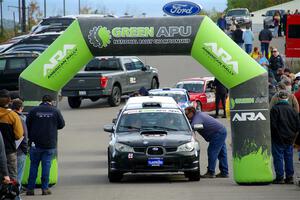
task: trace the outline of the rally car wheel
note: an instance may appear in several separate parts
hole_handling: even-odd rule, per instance
[[[200,172],[200,166],[198,162],[198,169],[195,171],[186,172],[184,173],[186,178],[188,178],[189,181],[200,181],[200,175],[201,177]]]
[[[196,104],[196,110],[201,111],[202,111],[202,106],[200,101],[197,101]]]
[[[120,172],[115,172],[117,171],[112,172],[111,169],[110,162],[111,164],[110,156],[108,156],[108,176],[109,182],[120,182],[122,180],[123,176],[124,175]]]

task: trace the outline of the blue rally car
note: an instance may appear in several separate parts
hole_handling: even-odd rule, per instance
[[[185,89],[179,88],[164,88],[162,89],[153,89],[149,91],[149,95],[152,96],[168,96],[173,98],[182,109],[186,109],[185,108],[193,105],[191,101],[188,93]]]

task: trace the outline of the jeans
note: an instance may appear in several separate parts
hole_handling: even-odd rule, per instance
[[[211,139],[207,150],[208,156],[208,172],[215,174],[215,170],[217,159],[219,160],[219,168],[221,173],[225,175],[228,175],[228,169],[227,152],[225,140],[226,140],[227,133],[225,128],[222,129],[214,134]]]
[[[219,106],[220,100],[221,100],[224,112],[223,115],[226,116],[226,108],[225,110],[226,106],[226,94],[216,94],[215,98],[216,97],[215,101],[216,105],[216,115],[219,115]]]
[[[30,170],[28,182],[28,189],[32,191],[35,187],[36,180],[38,171],[38,168],[41,161],[42,164],[42,173],[41,180],[42,184],[41,187],[44,191],[44,189],[48,189],[51,164],[52,159],[56,151],[56,149],[46,149],[35,147],[31,147],[30,150],[30,159],[31,163],[30,166]]]
[[[246,53],[250,54],[252,51],[252,44],[245,44],[245,49]]]
[[[261,46],[261,51],[263,55],[265,55],[266,58],[269,59],[268,57],[269,57],[268,53],[269,55],[269,43],[263,43],[262,41]]]
[[[17,156],[17,170],[18,174],[17,176],[17,180],[20,185],[20,189],[21,188],[21,184],[24,170],[26,158],[26,155],[23,153],[18,153]]]
[[[280,179],[284,178],[284,170],[285,172],[286,177],[293,177],[294,173],[293,162],[293,146],[291,145],[279,144],[272,141],[272,150],[273,162],[276,175],[276,179]]]
[[[277,26],[275,26],[273,32],[273,37],[278,37],[278,33],[279,27]]]

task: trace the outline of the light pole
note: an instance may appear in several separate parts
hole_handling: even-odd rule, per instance
[[[22,4],[21,8],[22,12],[22,16],[21,29],[24,34],[26,31],[26,9],[25,0],[22,0]]]
[[[63,0],[63,16],[67,15],[66,14],[65,9],[65,0]]]
[[[81,4],[80,0],[78,0],[78,10],[79,8],[78,12],[80,16]]]
[[[0,0],[0,5],[1,3],[0,7],[1,15],[1,35],[2,37],[4,32],[3,29],[3,13],[2,6],[3,0]]]
[[[13,15],[14,29],[14,36],[16,36],[16,28],[15,15],[15,11],[13,11]]]

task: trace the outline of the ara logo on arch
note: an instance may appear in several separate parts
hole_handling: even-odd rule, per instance
[[[52,76],[66,63],[77,51],[76,45],[72,44],[65,44],[64,46],[63,44],[63,49],[59,50],[49,59],[49,63],[45,64],[44,63],[43,71],[43,75],[44,77],[48,76],[49,79]]]
[[[240,113],[236,113],[233,118],[232,121],[261,121],[259,120],[265,121],[266,119],[266,117],[260,112],[257,113],[253,112],[244,112]]]
[[[216,59],[216,60],[220,59],[227,65],[222,67],[224,67],[226,71],[230,72],[232,75],[237,74],[238,74],[239,70],[238,62],[232,59],[232,56],[226,51],[221,47],[220,46],[219,48],[217,43],[204,43],[205,47],[208,47],[213,54]],[[221,62],[220,64],[222,64]]]

